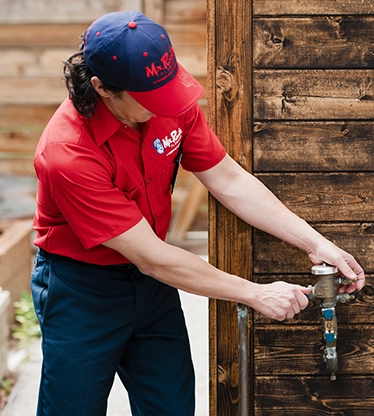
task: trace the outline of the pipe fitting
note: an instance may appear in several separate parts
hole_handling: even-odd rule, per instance
[[[326,364],[326,368],[330,375],[330,380],[336,380],[336,373],[338,369],[338,356],[336,347],[338,330],[338,326],[335,311],[335,307],[337,302],[345,303],[355,298],[355,296],[347,293],[338,294],[338,287],[341,285],[348,285],[352,283],[351,279],[335,277],[339,269],[329,265],[323,264],[313,266],[311,270],[312,274],[318,277],[314,286],[309,286],[310,291],[309,296],[309,300],[320,300],[320,305],[322,313],[322,330],[324,335],[325,347],[323,359]]]

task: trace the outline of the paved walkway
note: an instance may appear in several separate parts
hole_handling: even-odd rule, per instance
[[[180,293],[185,314],[191,342],[192,353],[195,366],[196,378],[196,416],[208,416],[208,369],[208,299],[190,294],[181,291]],[[20,376],[9,398],[9,401],[4,410],[0,412],[1,416],[35,416],[41,359],[40,347],[40,343],[36,342],[30,346],[30,353],[29,358],[26,363],[22,365]],[[126,393],[120,381],[117,378],[112,389],[109,399],[107,416],[131,416]]]

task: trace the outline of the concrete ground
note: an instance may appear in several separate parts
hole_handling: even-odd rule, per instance
[[[180,293],[190,336],[191,345],[196,375],[196,416],[208,416],[208,410],[208,299],[190,294],[181,291]],[[41,360],[40,342],[35,342],[30,346],[29,357],[25,363],[21,365],[20,375],[14,388],[9,398],[9,401],[4,410],[0,412],[1,416],[35,416]],[[109,400],[107,416],[131,416],[126,392],[118,378],[116,380],[110,395]]]

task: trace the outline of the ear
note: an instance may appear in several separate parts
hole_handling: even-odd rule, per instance
[[[90,81],[91,81],[91,84],[94,89],[101,97],[105,97],[106,98],[112,95],[112,92],[105,89],[103,83],[97,76],[93,76]]]

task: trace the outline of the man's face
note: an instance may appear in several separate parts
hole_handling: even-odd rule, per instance
[[[147,110],[142,106],[125,91],[119,94],[111,94],[107,97],[102,97],[104,103],[107,107],[117,119],[127,124],[132,123],[143,123],[149,120],[149,119],[155,115]]]

